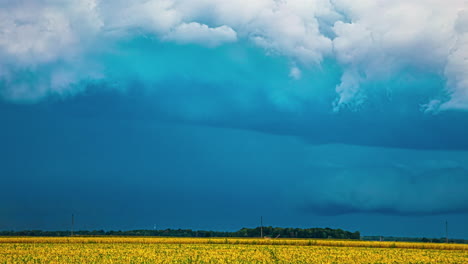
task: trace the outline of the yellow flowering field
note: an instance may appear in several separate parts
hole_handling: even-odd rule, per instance
[[[0,237],[0,264],[7,263],[468,263],[468,245],[450,244],[380,242],[332,240],[285,239],[200,238],[166,238],[134,237],[18,237]]]

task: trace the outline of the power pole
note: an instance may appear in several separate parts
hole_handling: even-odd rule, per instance
[[[71,236],[73,236],[74,226],[74,214],[72,214],[72,219],[71,232]]]
[[[446,243],[449,243],[448,236],[448,221],[446,221]]]
[[[263,238],[263,218],[261,215],[261,238]]]

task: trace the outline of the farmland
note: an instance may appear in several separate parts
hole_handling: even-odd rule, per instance
[[[395,242],[378,242],[343,240],[277,239],[214,238],[172,238],[150,237],[0,237],[0,263],[468,263],[468,245]]]

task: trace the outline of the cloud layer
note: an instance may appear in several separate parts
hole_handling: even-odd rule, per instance
[[[142,117],[124,115],[130,108],[132,114],[146,111],[136,110],[143,102],[137,99],[134,104],[106,97],[92,98],[88,101],[77,101],[76,97],[64,103],[21,106],[12,104],[0,105],[0,122],[7,124],[0,132],[0,147],[1,174],[5,176],[5,185],[12,187],[0,194],[1,199],[12,202],[0,204],[0,208],[6,208],[23,214],[37,212],[45,215],[64,214],[73,206],[91,215],[104,209],[119,212],[137,206],[143,222],[153,223],[161,218],[169,219],[174,211],[192,216],[205,216],[204,221],[214,224],[220,220],[206,216],[222,212],[237,219],[241,217],[250,218],[262,211],[271,215],[271,219],[302,219],[310,226],[317,215],[329,216],[366,214],[410,217],[455,214],[467,219],[468,213],[468,150],[420,150],[358,146],[338,144],[310,145],[296,137],[275,135],[246,130],[159,122]],[[363,131],[348,129],[346,133],[358,138]],[[35,217],[22,217],[23,221],[35,221]],[[141,218],[127,213],[124,219]],[[371,225],[370,220],[363,219],[362,225]],[[157,215],[145,216],[147,211]],[[227,218],[225,222],[238,221]]]
[[[325,89],[335,93],[334,98],[328,98],[328,109],[358,108],[369,101],[375,92],[386,94],[393,89],[389,81],[404,73],[435,75],[446,81],[439,91],[427,93],[427,99],[421,110],[432,112],[468,108],[468,68],[467,59],[468,13],[466,0],[443,2],[436,0],[382,1],[318,0],[314,1],[294,0],[283,1],[265,0],[258,1],[164,0],[110,1],[106,0],[66,1],[43,0],[39,1],[5,1],[1,2],[0,19],[0,91],[4,98],[15,100],[37,100],[52,94],[70,95],[86,89],[96,83],[113,84],[118,74],[114,65],[101,58],[117,58],[127,53],[128,46],[120,45],[135,39],[147,38],[157,42],[179,45],[180,51],[194,44],[213,52],[233,43],[261,49],[264,55],[287,61],[290,69],[283,72],[269,72],[259,65],[255,69],[243,68],[244,62],[255,63],[257,58],[238,54],[229,58],[229,62],[237,62],[237,66],[219,65],[226,72],[242,70],[262,75],[280,75],[286,80],[298,81],[309,73],[321,68],[327,59],[336,62],[341,72],[340,80]],[[282,108],[290,108],[292,102],[302,104],[311,103],[309,97],[325,97],[312,85],[305,94],[283,86],[281,92],[265,83],[261,88],[269,91],[267,98]],[[147,66],[146,70],[159,77],[151,80],[150,87],[162,79],[182,77],[177,71],[163,75],[148,61],[142,60]],[[204,80],[194,69],[184,75],[194,80]],[[239,80],[226,78],[221,83],[233,83]],[[208,85],[221,85],[215,80],[208,80]],[[137,79],[143,72],[137,72],[130,78]],[[406,94],[414,94],[411,88],[407,88]],[[201,60],[196,67],[206,67]]]

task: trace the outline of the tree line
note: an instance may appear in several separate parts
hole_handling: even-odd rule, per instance
[[[288,228],[265,226],[267,227],[243,228],[237,231],[231,232],[182,229],[147,230],[110,231],[98,230],[89,231],[83,230],[73,232],[73,236],[154,236],[177,237],[259,237],[261,236],[274,238],[278,237],[285,238],[322,238],[345,239],[360,239],[360,231],[353,232],[345,231],[341,229],[321,228]],[[54,231],[32,230],[26,230],[22,231],[0,231],[0,236],[71,236],[71,231]]]

